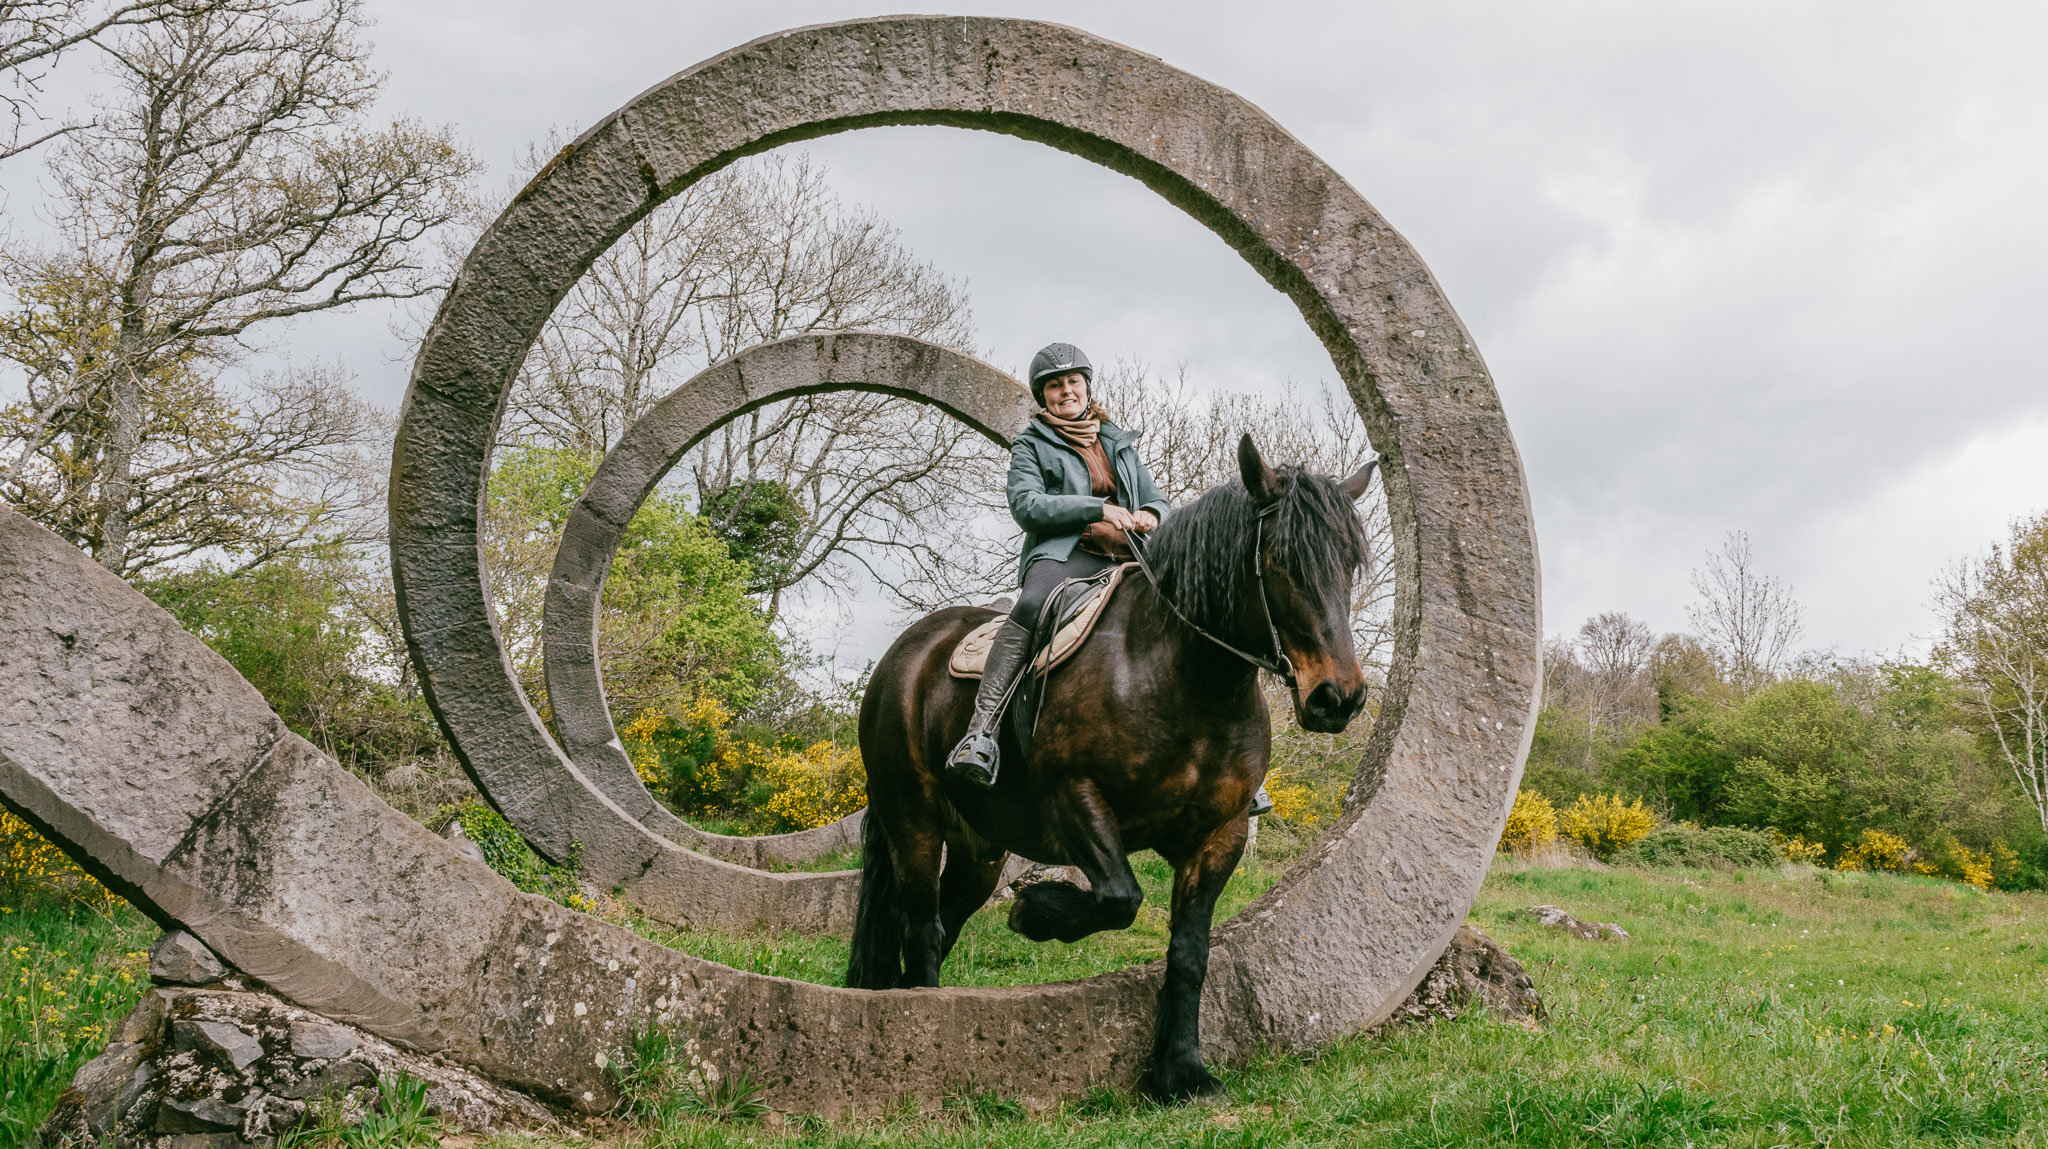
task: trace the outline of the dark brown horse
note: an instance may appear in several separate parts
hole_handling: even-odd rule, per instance
[[[1071,940],[1133,923],[1143,899],[1128,852],[1153,848],[1174,868],[1170,942],[1146,1089],[1169,1099],[1218,1092],[1220,1085],[1201,1063],[1198,1014],[1214,906],[1247,841],[1249,803],[1267,770],[1271,725],[1253,663],[1222,645],[1291,667],[1297,720],[1310,731],[1340,732],[1365,705],[1367,685],[1354,650],[1349,609],[1353,578],[1368,561],[1365,533],[1353,504],[1369,483],[1372,464],[1342,483],[1292,467],[1269,468],[1247,435],[1238,447],[1242,481],[1219,486],[1168,517],[1145,547],[1156,581],[1126,577],[1084,647],[1048,679],[1028,760],[1005,723],[999,781],[987,792],[946,780],[942,763],[965,729],[976,684],[950,676],[947,661],[958,640],[993,614],[982,608],[947,608],[907,628],[877,665],[862,701],[859,736],[870,788],[864,866],[847,984],[853,988],[933,987],[964,923],[993,894],[1006,853],[1081,869],[1090,889],[1059,881],[1026,886],[1011,910],[1009,927],[1034,940]]]

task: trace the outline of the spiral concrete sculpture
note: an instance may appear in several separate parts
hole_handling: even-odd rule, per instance
[[[899,17],[802,29],[754,41],[657,85],[562,151],[480,240],[441,309],[415,369],[393,466],[394,563],[410,649],[446,729],[469,764],[539,758],[559,767],[493,799],[529,815],[536,843],[646,868],[602,874],[674,914],[732,919],[692,882],[720,864],[663,841],[605,795],[553,744],[513,684],[483,590],[477,519],[493,429],[513,374],[551,309],[604,247],[662,200],[738,157],[783,143],[873,124],[936,124],[992,130],[1055,146],[1131,175],[1211,228],[1293,301],[1329,351],[1383,457],[1395,549],[1394,666],[1345,814],[1279,884],[1216,931],[1203,1007],[1205,1055],[1227,1065],[1259,1048],[1311,1051],[1375,1023],[1406,997],[1467,915],[1515,791],[1534,725],[1541,637],[1535,540],[1520,462],[1485,366],[1428,271],[1402,238],[1330,169],[1248,102],[1142,54],[1062,26],[988,18]],[[611,1100],[606,1064],[632,1028],[663,1024],[707,1078],[746,1071],[778,1108],[834,1113],[937,1100],[964,1087],[1042,1102],[1136,1079],[1149,1050],[1157,967],[1053,986],[862,992],[751,975],[676,953],[513,888],[387,806],[270,716],[256,692],[155,606],[49,533],[0,511],[0,796],[162,922],[182,924],[227,960],[300,1004],[560,1101],[599,1107]]]
[[[769,402],[822,391],[867,389],[932,404],[1001,446],[1023,430],[1033,408],[1028,389],[1009,375],[958,352],[906,336],[834,332],[808,334],[760,346],[706,370],[671,393],[627,430],[599,467],[567,520],[547,589],[543,630],[548,695],[563,751],[596,789],[654,833],[697,852],[749,866],[808,861],[859,845],[860,813],[815,830],[760,837],[724,836],[697,830],[674,816],[647,791],[619,741],[605,698],[595,647],[604,580],[626,527],[653,489],[687,450],[728,419]],[[539,757],[478,765],[489,776],[561,769],[556,758]],[[857,891],[857,875],[850,871],[831,879],[851,887],[827,904],[844,906]],[[698,880],[720,881],[725,872],[713,871]]]

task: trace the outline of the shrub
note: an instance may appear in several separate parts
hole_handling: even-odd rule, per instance
[[[485,863],[523,892],[536,893],[576,909],[588,912],[594,904],[581,893],[579,879],[581,842],[571,842],[571,856],[564,865],[551,865],[534,852],[507,819],[478,800],[474,799],[440,809],[428,825],[438,831],[452,822],[459,824],[464,835],[476,843],[483,854]]]
[[[1302,781],[1281,780],[1287,773],[1279,768],[1268,772],[1264,783],[1273,804],[1272,818],[1309,827],[1328,817],[1334,817],[1341,808],[1341,792],[1327,792]]]
[[[1607,858],[1647,836],[1656,826],[1656,815],[1638,799],[1625,804],[1616,794],[1584,795],[1562,814],[1561,831],[1601,858]]]
[[[1785,836],[1774,830],[1771,835],[1778,849],[1788,861],[1818,866],[1826,864],[1827,846],[1823,843],[1809,841],[1799,835]]]
[[[1915,872],[1930,876],[1938,876],[1965,883],[1980,889],[1990,889],[1994,883],[1996,868],[1992,852],[1975,850],[1957,841],[1952,837],[1945,835],[1914,864]]]
[[[1836,866],[1839,871],[1878,871],[1902,873],[1914,872],[1913,864],[1920,856],[1903,838],[1883,830],[1865,829],[1855,844],[1844,851]]]
[[[1763,868],[1776,865],[1780,859],[1780,849],[1770,836],[1760,832],[1733,827],[1702,828],[1684,823],[1657,828],[1634,845],[1616,854],[1613,859],[1619,864],[1652,867],[1683,867],[1725,869]]]
[[[1549,799],[1542,794],[1528,789],[1523,789],[1518,792],[1498,846],[1501,851],[1530,851],[1554,841],[1558,836],[1558,816],[1555,808]]]
[[[726,803],[728,777],[721,765],[730,748],[731,712],[716,697],[700,696],[679,719],[660,706],[644,710],[619,732],[638,775],[650,789],[684,812],[704,811]]]
[[[829,741],[821,741],[799,751],[778,750],[754,745],[742,745],[728,755],[737,766],[774,791],[760,807],[778,822],[778,829],[797,830],[816,828],[845,817],[867,804],[866,775],[858,747],[840,747]]]

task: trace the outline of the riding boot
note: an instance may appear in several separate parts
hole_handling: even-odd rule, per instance
[[[958,779],[984,789],[994,786],[999,766],[998,725],[1000,714],[1015,682],[1026,665],[1030,638],[1029,630],[1012,620],[1006,620],[996,633],[987,655],[967,732],[947,760],[947,773]]]
[[[1250,817],[1258,817],[1271,812],[1274,808],[1272,800],[1264,786],[1260,785],[1253,796],[1248,813]]]

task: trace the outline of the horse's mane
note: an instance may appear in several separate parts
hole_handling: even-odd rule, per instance
[[[1147,541],[1147,557],[1159,579],[1161,589],[1198,627],[1228,633],[1240,604],[1257,591],[1251,556],[1260,525],[1257,508],[1240,480],[1233,477],[1168,515]],[[1341,574],[1369,563],[1368,539],[1359,516],[1337,481],[1290,464],[1274,468],[1283,488],[1276,508],[1265,521],[1262,541],[1269,554],[1315,587],[1335,586]]]

